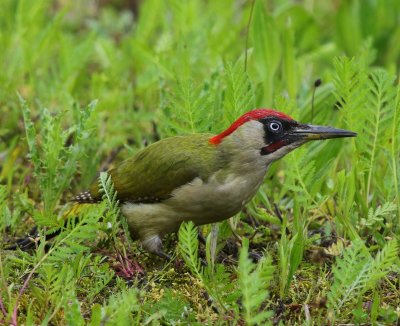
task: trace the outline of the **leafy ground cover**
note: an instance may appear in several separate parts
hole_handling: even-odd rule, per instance
[[[198,0],[96,1],[4,0],[0,2],[0,125],[0,230],[3,240],[0,253],[0,323],[21,324],[121,325],[125,324],[170,325],[189,324],[242,325],[285,324],[397,324],[400,317],[399,241],[400,231],[400,89],[397,76],[400,56],[399,2],[395,0],[333,1],[202,1]],[[242,113],[256,107],[273,107],[303,122],[332,125],[356,131],[358,138],[311,144],[293,152],[270,168],[264,186],[242,213],[226,222],[202,227],[205,245],[198,242],[197,229],[190,223],[183,225],[178,234],[166,238],[166,250],[176,258],[169,263],[145,254],[127,237],[111,183],[106,174],[99,175],[105,198],[101,205],[86,207],[64,225],[64,216],[75,213],[69,199],[97,178],[97,171],[103,171],[157,139],[177,134],[221,131]],[[29,231],[36,224],[42,237],[62,229],[49,245],[39,241],[36,250],[29,252],[4,250],[8,244]],[[314,81],[321,78],[312,109]]]

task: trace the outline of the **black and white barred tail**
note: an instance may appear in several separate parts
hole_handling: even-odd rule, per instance
[[[79,203],[97,203],[100,201],[96,198],[93,198],[90,192],[88,191],[84,191],[80,193],[73,198],[72,201]]]

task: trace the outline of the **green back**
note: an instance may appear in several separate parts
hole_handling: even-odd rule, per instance
[[[194,135],[172,137],[157,142],[140,151],[132,157],[124,161],[115,168],[109,171],[116,190],[118,194],[118,199],[122,201],[143,202],[156,202],[169,198],[174,190],[198,177],[206,181],[210,175],[218,169],[217,151],[215,145],[209,144],[208,139],[213,135],[205,134],[192,134]],[[93,198],[100,199],[98,184],[94,183],[90,190]]]

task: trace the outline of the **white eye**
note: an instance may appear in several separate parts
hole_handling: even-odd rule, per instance
[[[282,127],[282,124],[278,121],[271,121],[269,125],[269,129],[273,132],[277,133],[277,132],[281,131]]]

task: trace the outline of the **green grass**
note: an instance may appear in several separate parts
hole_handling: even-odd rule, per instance
[[[400,91],[398,77],[400,54],[398,21],[400,2],[396,0],[310,1],[256,0],[248,31],[252,1],[150,0],[140,1],[136,7],[123,0],[97,1],[3,0],[0,4],[0,138],[0,231],[4,240],[0,254],[0,323],[96,325],[129,324],[166,325],[189,324],[299,324],[312,325],[348,323],[395,324],[400,322],[400,265],[399,256],[400,220]],[[79,220],[72,219],[64,226],[63,218],[72,208],[69,199],[96,179],[96,172],[110,167],[157,139],[177,134],[221,131],[240,114],[256,107],[273,107],[303,121],[349,129],[358,133],[358,138],[329,141],[307,145],[272,165],[258,194],[238,216],[217,225],[202,227],[207,245],[200,244],[193,224],[184,224],[178,234],[166,237],[166,250],[178,260],[168,263],[142,253],[126,234],[112,186],[104,173],[99,180],[106,200],[100,205],[84,207]],[[35,252],[4,251],[8,243],[25,234],[34,225],[38,225],[42,236],[62,226],[62,231],[47,249],[42,241]],[[316,91],[313,116],[311,102],[314,81],[320,77],[324,83]],[[264,256],[256,263],[247,257],[250,252]],[[248,42],[246,71],[245,66],[247,36]]]

